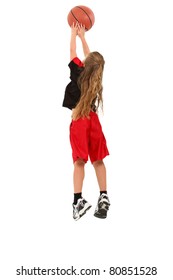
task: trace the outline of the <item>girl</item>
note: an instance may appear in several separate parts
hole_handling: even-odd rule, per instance
[[[107,193],[106,176],[106,168],[103,160],[109,153],[106,142],[99,119],[97,114],[99,106],[103,105],[102,93],[103,89],[102,82],[102,78],[104,66],[104,57],[98,52],[92,52],[91,53],[85,38],[85,26],[77,24],[71,25],[70,56],[70,61],[69,65],[71,82],[66,86],[64,98],[63,102],[63,106],[72,110],[72,120],[70,126],[70,140],[74,165],[73,181],[74,185],[73,217],[76,220],[83,216],[91,206],[82,196],[82,191],[84,176],[84,168],[85,164],[88,160],[88,155],[95,170],[100,191],[100,195],[98,201],[94,214],[95,217],[106,219],[110,204]],[[77,35],[80,38],[85,58],[83,62],[77,57],[76,48],[76,39]]]

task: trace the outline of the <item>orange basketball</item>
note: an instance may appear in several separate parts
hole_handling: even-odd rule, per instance
[[[79,22],[81,24],[85,25],[85,27],[86,31],[90,30],[94,24],[95,20],[95,17],[93,12],[89,7],[80,5],[72,8],[68,14],[67,18],[69,26],[71,27],[73,23]]]

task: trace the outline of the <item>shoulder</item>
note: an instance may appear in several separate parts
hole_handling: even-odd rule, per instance
[[[72,67],[84,67],[84,65],[81,60],[77,57],[75,57],[70,61],[69,65],[70,69]]]

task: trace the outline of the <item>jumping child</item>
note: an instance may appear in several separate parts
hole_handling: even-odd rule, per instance
[[[85,169],[85,163],[87,163],[89,157],[92,164],[95,170],[96,175],[100,191],[100,193],[95,211],[93,216],[100,218],[106,218],[110,203],[107,193],[106,168],[103,160],[109,153],[106,142],[98,116],[98,109],[99,107],[103,108],[103,101],[102,94],[103,88],[102,83],[102,79],[104,67],[104,58],[98,51],[91,52],[85,38],[85,26],[78,24],[71,25],[70,54],[70,61],[69,65],[71,82],[66,87],[63,103],[63,107],[66,107],[72,110],[72,120],[70,124],[70,141],[74,166],[73,180],[74,188],[73,215],[74,220],[77,220],[85,214],[92,206],[82,197],[82,192]],[[80,38],[85,58],[82,62],[78,57],[76,51],[76,39],[77,35]]]

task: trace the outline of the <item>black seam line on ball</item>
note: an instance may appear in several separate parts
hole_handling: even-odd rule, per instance
[[[90,21],[91,25],[92,28],[92,24],[93,25],[90,17],[86,11],[81,7],[79,6],[75,6],[77,7],[83,11],[88,17]]]

